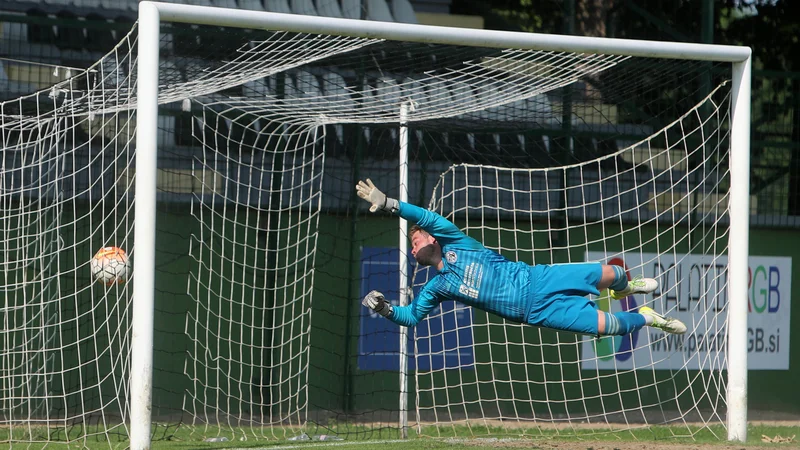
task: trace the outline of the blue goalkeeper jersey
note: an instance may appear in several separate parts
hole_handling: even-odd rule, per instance
[[[418,225],[436,239],[442,248],[443,268],[425,284],[411,304],[407,306],[394,306],[390,320],[400,325],[414,326],[444,300],[454,300],[495,314],[506,319],[525,323],[531,300],[530,265],[520,262],[513,262],[486,248],[479,242],[465,234],[452,223],[438,214],[408,203],[399,202],[399,216]]]

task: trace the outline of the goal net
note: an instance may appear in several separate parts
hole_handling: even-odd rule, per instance
[[[130,436],[132,384],[142,368],[131,362],[136,343],[133,306],[149,293],[132,292],[138,276],[136,230],[155,218],[155,272],[153,342],[152,439],[290,439],[334,434],[346,439],[393,438],[406,428],[423,435],[545,435],[550,432],[580,434],[672,424],[683,425],[677,435],[708,429],[719,434],[726,412],[727,257],[730,222],[731,66],[722,63],[577,52],[410,42],[347,34],[238,28],[165,22],[161,24],[157,124],[156,208],[150,213],[136,195],[137,129],[139,42],[139,25],[97,64],[44,91],[0,104],[3,162],[0,184],[3,302],[0,340],[0,440],[12,442],[96,441],[124,447]],[[653,295],[611,302],[604,292],[596,301],[609,312],[646,305],[681,318],[690,328],[682,341],[646,330],[620,338],[596,339],[504,322],[497,317],[446,302],[412,331],[406,349],[398,327],[360,307],[360,297],[377,288],[393,301],[400,299],[400,273],[411,273],[415,291],[430,273],[399,266],[397,219],[369,212],[354,194],[355,181],[369,177],[392,198],[401,195],[399,166],[408,167],[409,180],[402,188],[412,203],[428,206],[504,256],[533,264],[596,261],[624,265],[630,275],[656,276],[662,287]],[[101,246],[120,246],[135,264],[129,282],[106,286],[91,279],[90,258]],[[408,161],[398,161],[400,144],[407,144]]]
[[[689,329],[685,335],[670,335],[649,327],[625,336],[585,336],[513,323],[484,312],[459,306],[441,309],[416,329],[416,362],[444,359],[444,364],[434,370],[416,372],[418,425],[429,424],[434,435],[448,434],[461,424],[475,434],[491,434],[494,427],[514,427],[519,434],[590,434],[662,424],[684,425],[671,428],[674,433],[689,436],[703,429],[698,424],[720,423],[725,417],[726,328],[729,172],[725,162],[728,144],[729,96],[723,85],[694,108],[645,139],[625,146],[606,156],[579,164],[541,169],[497,167],[492,165],[456,164],[439,176],[429,207],[461,226],[462,230],[511,260],[542,264],[594,261],[622,266],[630,280],[639,275],[659,280],[659,289],[647,296],[633,295],[617,302],[605,291],[595,300],[603,311],[634,311],[644,305],[685,322]],[[431,274],[420,272],[418,284],[423,284]]]

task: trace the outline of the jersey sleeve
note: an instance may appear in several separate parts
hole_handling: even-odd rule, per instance
[[[434,309],[439,305],[440,301],[432,290],[427,284],[420,291],[416,298],[408,306],[393,306],[392,311],[392,315],[388,318],[396,324],[409,327],[414,326],[425,317]]]
[[[453,244],[465,246],[471,248],[481,248],[482,245],[462,232],[457,226],[437,213],[428,210],[409,203],[399,202],[398,215],[402,218],[417,224],[424,230],[439,241],[443,245]]]

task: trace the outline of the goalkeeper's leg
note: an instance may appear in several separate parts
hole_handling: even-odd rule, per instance
[[[641,307],[638,313],[628,312],[617,312],[612,314],[604,311],[597,311],[598,327],[598,335],[626,335],[647,326],[658,328],[668,333],[675,334],[683,334],[687,329],[685,325],[677,319],[661,315],[657,313],[649,307]]]
[[[638,276],[632,280],[628,281],[627,275],[622,267],[615,265],[603,265],[601,279],[597,286],[598,290],[601,291],[608,288],[612,297],[619,300],[631,295],[640,294],[648,294],[654,292],[658,287],[658,283],[655,279]]]
[[[597,295],[605,289],[609,289],[612,296],[618,300],[634,294],[648,294],[654,292],[658,287],[658,283],[655,279],[638,276],[629,281],[626,272],[622,267],[615,265],[603,265],[599,263],[569,263],[567,264],[537,265],[532,268],[535,274],[537,292],[541,295],[546,296],[557,294],[573,295],[578,292],[582,295]]]
[[[597,311],[598,329],[598,335],[624,335],[629,334],[642,328],[647,325],[647,318],[641,314],[629,312],[622,312],[610,313],[603,311]]]

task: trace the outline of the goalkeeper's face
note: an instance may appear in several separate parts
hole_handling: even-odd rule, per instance
[[[425,266],[439,266],[442,260],[441,248],[435,238],[423,231],[419,231],[413,234],[411,241],[412,245],[411,252],[418,264]]]

